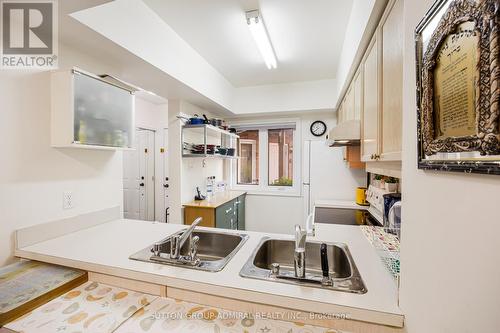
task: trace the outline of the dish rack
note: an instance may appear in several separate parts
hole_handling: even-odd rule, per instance
[[[400,268],[400,242],[398,236],[400,231],[388,228],[373,226],[361,226],[363,234],[372,245],[374,247],[382,262],[387,268],[397,284],[399,284]]]

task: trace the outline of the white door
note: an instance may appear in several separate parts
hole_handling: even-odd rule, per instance
[[[163,129],[163,150],[162,154],[163,170],[163,176],[162,180],[163,190],[163,207],[160,221],[169,223],[169,210],[170,206],[169,195],[169,174],[168,169],[169,171],[168,164],[169,153],[168,146],[168,129]]]
[[[155,218],[154,213],[154,191],[155,187],[154,182],[154,155],[155,147],[154,138],[155,134],[154,131],[139,129],[136,132],[136,142],[135,149],[131,151],[124,151],[123,163],[124,187],[124,218],[154,221]]]
[[[123,152],[123,182],[124,204],[124,217],[128,219],[140,219],[140,199],[141,195],[140,178],[140,165],[139,151],[136,146],[134,150],[126,151]],[[136,132],[136,143],[138,139]]]

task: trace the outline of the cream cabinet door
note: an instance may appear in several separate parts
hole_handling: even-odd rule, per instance
[[[360,71],[359,69],[356,75],[355,74],[354,83],[354,108],[353,119],[357,120],[361,120],[361,114],[363,106],[363,83],[362,78],[363,78],[361,69]]]
[[[337,112],[337,124],[338,124],[342,123],[343,119],[343,115],[344,113],[343,111],[344,105],[343,101],[339,106]]]
[[[351,84],[346,95],[346,120],[353,120],[354,118],[354,97],[355,97],[353,84],[351,82]]]
[[[382,114],[381,149],[380,160],[395,161],[401,160],[402,142],[402,102],[403,68],[403,0],[396,1],[383,22],[381,27],[382,33],[382,49],[383,47],[382,72],[383,89],[382,96]]]
[[[370,161],[374,160],[373,156],[378,154],[379,117],[379,59],[378,42],[375,38],[368,49],[364,63],[362,64],[364,80],[363,85],[363,93],[362,132],[361,149],[362,161]]]

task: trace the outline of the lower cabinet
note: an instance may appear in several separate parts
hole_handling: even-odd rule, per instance
[[[218,228],[230,229],[235,230],[245,230],[245,200],[246,194],[239,197],[216,208],[215,216],[216,220],[215,226]]]
[[[245,205],[246,199],[246,194],[241,196],[236,199],[236,204],[237,210],[236,208],[237,214],[237,225],[238,225],[237,229],[240,230],[246,230],[245,227],[245,209],[246,203]]]
[[[190,207],[192,206],[185,207],[184,214],[185,219],[184,224],[190,224],[198,217],[203,217],[203,220],[200,225],[208,227],[214,227],[235,230],[245,230],[245,202],[246,196],[245,194],[216,207]]]

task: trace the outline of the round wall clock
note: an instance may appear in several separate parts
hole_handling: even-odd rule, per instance
[[[327,127],[325,123],[322,121],[319,120],[315,121],[311,124],[310,129],[311,132],[314,136],[319,137],[325,134],[327,129]]]

